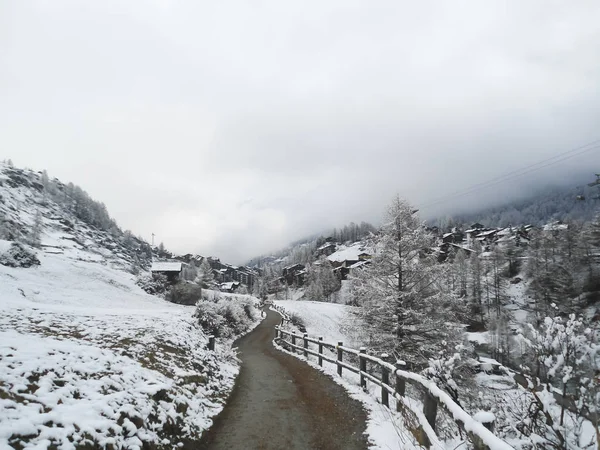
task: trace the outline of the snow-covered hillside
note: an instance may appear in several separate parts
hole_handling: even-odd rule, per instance
[[[193,448],[203,430],[210,426],[212,416],[219,412],[232,385],[239,366],[228,342],[218,342],[216,352],[206,350],[208,340],[193,318],[194,307],[173,304],[147,294],[137,285],[131,272],[133,257],[120,243],[118,234],[111,234],[84,223],[44,194],[37,174],[0,165],[0,226],[22,242],[37,239],[37,246],[19,245],[21,251],[34,255],[40,264],[19,268],[18,258],[0,257],[0,411],[0,448],[113,448]],[[5,239],[0,241],[0,254],[5,256],[17,245]]]
[[[312,336],[323,337],[325,342],[336,343],[342,341],[348,346],[359,345],[355,338],[350,334],[347,326],[351,320],[355,320],[352,314],[353,307],[339,304],[320,302],[297,300],[299,301],[274,301],[275,304],[284,308],[290,314],[298,315],[304,323],[307,333]]]

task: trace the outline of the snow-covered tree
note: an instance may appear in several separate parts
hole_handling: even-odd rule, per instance
[[[368,327],[372,346],[393,351],[417,362],[423,362],[436,352],[440,341],[450,341],[458,338],[457,330],[453,324],[458,306],[455,296],[442,290],[440,268],[432,249],[434,242],[433,237],[416,216],[414,207],[397,196],[388,207],[385,224],[382,228],[376,247],[376,252],[371,263],[352,278],[354,301],[361,306],[364,320]]]
[[[557,317],[546,317],[539,326],[529,325],[527,340],[532,352],[530,369],[536,380],[547,385],[546,392],[553,392],[557,387],[563,400],[559,406],[560,415],[552,420],[545,421],[558,440],[558,448],[590,448],[583,440],[582,426],[584,421],[600,413],[600,387],[598,381],[598,374],[600,370],[600,347],[597,333],[582,319],[571,313],[567,318]],[[597,442],[600,442],[600,431],[598,422],[595,423]],[[538,401],[548,414],[547,401]],[[558,311],[557,305],[552,305],[553,310]]]
[[[325,257],[321,257],[318,261],[308,266],[307,271],[307,275],[305,297],[311,300],[318,301],[331,301],[333,294],[339,290],[341,286],[341,283],[339,279],[333,272],[333,268],[330,263]]]
[[[41,247],[41,237],[43,226],[43,220],[41,212],[38,210],[35,215],[34,222],[28,236],[27,241],[28,244],[34,247]]]
[[[481,323],[483,320],[483,288],[482,281],[483,271],[480,256],[481,250],[481,246],[477,240],[473,246],[473,251],[470,256],[469,262],[470,274],[469,273],[471,299],[470,302],[470,309],[473,318],[478,317]]]
[[[201,263],[198,269],[196,281],[204,288],[207,289],[213,288],[216,284],[214,276],[213,270],[210,265],[207,258],[204,258]]]

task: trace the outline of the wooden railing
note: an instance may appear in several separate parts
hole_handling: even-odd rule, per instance
[[[436,422],[438,406],[445,410],[466,436],[476,450],[501,450],[514,448],[493,434],[493,422],[487,423],[478,422],[465,411],[445,392],[432,381],[418,374],[406,370],[404,361],[396,361],[394,365],[386,361],[389,357],[384,353],[380,358],[367,354],[365,347],[357,350],[343,346],[343,341],[336,344],[324,342],[322,337],[312,338],[306,334],[300,335],[276,326],[275,344],[293,353],[301,353],[308,362],[310,356],[315,357],[319,366],[323,366],[324,361],[337,366],[337,374],[341,376],[344,369],[359,375],[361,388],[367,389],[367,382],[373,383],[381,388],[381,404],[390,408],[390,398],[394,399],[396,411],[400,412],[408,429],[415,437],[420,444],[428,448],[443,446],[436,433]],[[415,388],[421,395],[422,409],[406,394],[407,384]],[[283,309],[274,305],[274,309],[281,313],[284,319],[287,315]],[[358,361],[358,366],[351,364]]]

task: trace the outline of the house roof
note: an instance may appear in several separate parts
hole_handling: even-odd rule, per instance
[[[151,268],[151,272],[181,272],[182,268],[182,262],[153,262]]]
[[[369,255],[368,251],[360,244],[356,244],[349,247],[341,249],[329,256],[327,259],[332,262],[354,261],[360,260],[359,255],[366,254],[364,255]]]
[[[557,222],[544,225],[543,230],[544,231],[556,231],[565,230],[569,228],[567,224]]]
[[[322,250],[331,247],[336,247],[336,244],[331,242],[329,242],[319,247],[317,250]]]
[[[355,269],[362,266],[367,265],[371,263],[370,261],[359,261],[349,266],[350,269]]]

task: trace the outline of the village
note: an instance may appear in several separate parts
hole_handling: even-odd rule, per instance
[[[299,263],[285,265],[289,257],[276,258],[268,257],[263,260],[263,267],[246,265],[240,266],[224,263],[216,257],[187,254],[182,256],[174,256],[153,261],[151,269],[153,276],[164,275],[171,284],[180,280],[193,280],[198,269],[205,263],[210,266],[211,276],[214,280],[214,288],[226,293],[245,292],[252,292],[256,282],[266,274],[265,268],[269,268],[270,277],[266,281],[268,294],[273,294],[290,287],[301,288],[306,284],[307,265]],[[479,251],[483,253],[489,252],[498,247],[513,246],[517,248],[527,248],[531,239],[531,231],[538,229],[531,225],[525,225],[517,227],[491,228],[479,223],[474,223],[465,230],[455,226],[447,233],[437,227],[429,227],[428,231],[433,235],[437,245],[431,249],[437,253],[438,262],[443,262],[454,257],[460,251],[470,254]],[[371,263],[375,250],[366,241],[340,243],[333,237],[321,238],[324,242],[313,251],[313,265],[320,265],[323,258],[327,261],[336,277],[341,281],[347,280],[350,275]],[[551,233],[555,235],[568,229],[568,224],[557,221],[545,225],[539,229],[543,233]]]

